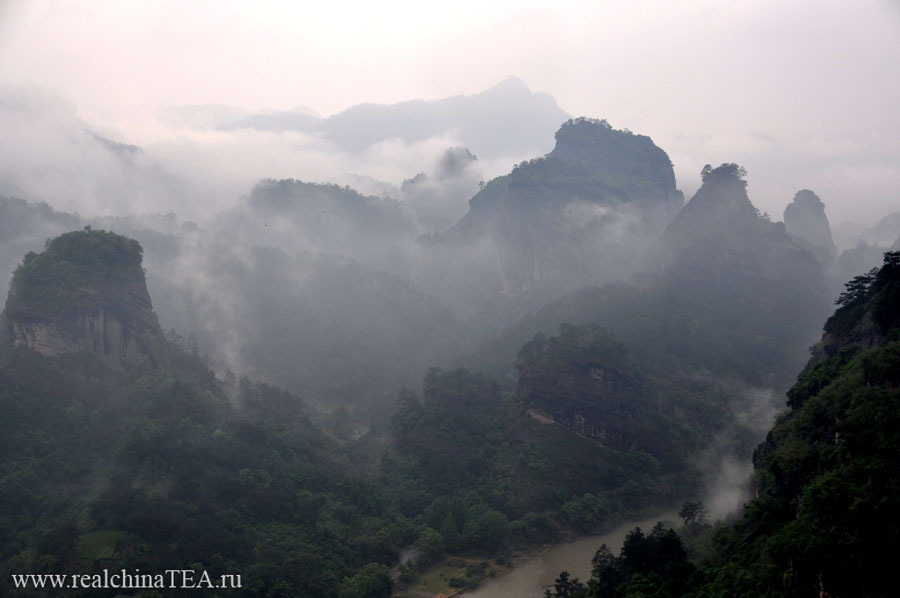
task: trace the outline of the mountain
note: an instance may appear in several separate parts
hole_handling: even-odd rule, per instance
[[[668,156],[647,137],[612,128],[607,122],[582,118],[565,122],[555,135],[556,147],[546,156],[519,164],[512,172],[489,182],[471,200],[469,211],[451,230],[421,239],[424,247],[453,269],[436,280],[424,280],[421,285],[446,298],[448,305],[470,310],[471,316],[488,321],[495,318],[499,303],[504,305],[507,318],[522,316],[550,300],[576,288],[620,278],[634,271],[643,250],[655,239],[682,206],[683,197],[675,187],[674,174]]]
[[[456,96],[435,100],[415,100],[392,104],[360,104],[326,118],[318,117],[307,110],[271,111],[249,114],[238,109],[220,106],[189,106],[168,110],[169,119],[222,130],[251,129],[270,131],[299,131],[323,137],[341,149],[358,152],[380,142],[395,139],[411,144],[435,137],[451,137],[484,158],[493,158],[542,154],[549,150],[548,143],[550,136],[568,116],[549,94],[533,92],[518,78],[510,77],[495,86],[477,94]]]
[[[690,451],[698,446],[697,429],[645,411],[649,401],[622,402],[622,413],[634,422],[617,422],[613,425],[633,424],[630,437],[616,435],[610,426],[606,435],[578,433],[570,427],[559,425],[534,410],[527,385],[519,397],[503,393],[496,382],[480,374],[461,369],[445,371],[433,367],[423,381],[421,398],[409,390],[401,392],[391,423],[389,448],[382,460],[381,470],[385,486],[392,488],[395,507],[410,517],[421,511],[428,526],[441,533],[449,550],[494,550],[505,543],[522,544],[546,541],[565,529],[589,532],[604,524],[653,505],[679,500],[699,479],[688,463]],[[567,344],[571,335],[564,331],[559,344]],[[533,354],[533,346],[522,350]]]
[[[346,186],[310,183],[291,179],[259,181],[237,207],[218,215],[214,227],[216,232],[242,244],[269,247],[280,247],[287,250],[327,252],[359,260],[371,259],[375,252],[388,250],[392,245],[411,239],[416,233],[415,222],[396,200],[363,195]]]
[[[401,185],[400,193],[405,207],[413,213],[424,233],[437,233],[450,228],[464,216],[468,208],[468,200],[478,191],[482,176],[477,157],[464,147],[451,147],[444,152],[430,174],[419,172],[414,177],[404,180]]]
[[[754,456],[756,498],[745,507],[742,518],[733,527],[717,534],[721,549],[705,573],[710,595],[887,596],[894,594],[892,555],[900,549],[897,471],[900,466],[900,391],[900,253],[886,253],[883,265],[873,273],[850,282],[833,316],[827,320],[819,351],[788,394],[789,411],[780,418]]]
[[[409,143],[453,133],[461,143],[482,157],[540,154],[546,151],[548,137],[568,116],[550,95],[532,92],[520,79],[510,77],[492,88],[470,96],[456,96],[434,101],[415,100],[391,105],[362,104],[330,117],[323,122],[320,129],[326,137],[341,147],[356,151],[383,140],[397,138]]]
[[[220,381],[200,358],[163,338],[144,285],[140,245],[134,240],[99,230],[69,232],[49,241],[45,252],[28,255],[14,276],[0,330],[0,518],[0,569],[6,577],[21,571],[102,576],[104,570],[161,572],[172,566],[204,571],[217,584],[232,573],[248,595],[363,596],[363,578],[377,578],[381,597],[391,594],[388,570],[400,548],[415,539],[416,529],[390,509],[380,487],[349,474],[347,450],[312,423],[300,398],[273,387],[245,379]],[[67,596],[96,596],[95,588],[67,588]]]
[[[896,244],[900,241],[900,212],[894,212],[886,216],[874,225],[862,231],[859,235],[859,240],[867,244],[879,247],[888,248]]]
[[[299,393],[330,410],[338,403],[374,412],[359,416],[367,421],[390,416],[373,402],[393,400],[397,387],[419,381],[428,367],[458,351],[465,330],[439,302],[415,287],[407,277],[409,252],[403,249],[415,233],[415,227],[395,201],[359,194],[347,188],[290,181],[262,181],[237,209],[217,215],[210,224],[202,228],[191,222],[179,222],[174,214],[86,219],[22,200],[0,198],[0,232],[0,260],[11,274],[25,253],[43,248],[46,239],[89,224],[135,238],[142,246],[147,289],[153,297],[153,307],[166,336],[187,338],[219,370],[251,375]]]
[[[339,404],[368,411],[362,419],[369,423],[386,417],[384,401],[392,401],[398,387],[419,381],[429,366],[458,350],[461,328],[449,312],[401,277],[380,271],[348,258],[326,253],[289,252],[279,248],[238,245],[200,238],[183,241],[177,258],[168,263],[170,275],[167,280],[157,279],[156,287],[164,296],[166,322],[186,334],[195,330],[201,347],[208,348],[215,363],[239,373],[245,372],[303,395],[311,402],[330,410]]]
[[[820,260],[826,266],[830,266],[836,254],[836,249],[832,236],[828,220],[825,214],[825,205],[815,193],[809,190],[801,190],[796,193],[791,203],[785,208],[784,215],[785,230],[794,240],[810,249]]]
[[[748,198],[741,168],[730,163],[703,171],[703,185],[646,253],[642,270],[623,282],[581,289],[549,303],[500,334],[462,363],[477,363],[500,379],[508,379],[517,348],[537,333],[552,334],[560,324],[597,324],[606,328],[626,345],[633,360],[642,367],[664,372],[702,373],[719,378],[733,377],[755,386],[785,388],[803,363],[801,356],[812,340],[828,305],[822,267],[811,253],[791,240],[780,223],[773,223],[760,216]]]
[[[682,510],[688,553],[676,533],[658,524],[647,537],[639,528],[629,533],[619,557],[601,545],[593,561],[593,576],[586,586],[561,574],[551,598],[623,598],[640,589],[640,595],[823,597],[854,596],[885,597],[895,595],[894,556],[900,548],[900,481],[900,281],[900,252],[886,252],[882,266],[849,282],[834,314],[827,320],[820,348],[787,394],[788,411],[782,414],[754,454],[753,496],[737,519],[710,528],[695,516],[703,507],[689,503]]]
[[[633,453],[640,451],[651,455],[666,468],[684,466],[687,456],[711,441],[710,431],[726,428],[732,421],[725,396],[715,396],[722,390],[697,380],[687,383],[676,375],[639,367],[630,356],[626,347],[606,330],[593,324],[579,326],[563,324],[556,336],[537,335],[519,350],[516,365],[518,376],[515,393],[518,401],[529,416],[544,423],[553,423],[578,435],[592,439],[606,448]]]
[[[625,347],[596,327],[579,328],[564,324],[558,337],[546,338],[541,334],[521,348],[517,362],[518,376],[516,394],[535,417],[547,418],[578,433],[597,440],[608,446],[625,449],[635,447],[638,431],[642,434],[648,432],[648,426],[636,423],[633,416],[636,407],[643,401],[641,380],[627,355]]]
[[[21,256],[30,251],[41,249],[46,239],[54,237],[66,231],[82,228],[85,224],[79,216],[55,210],[45,203],[33,203],[20,199],[0,196],[0,296],[5,297],[12,274],[21,261]]]
[[[30,252],[14,274],[4,312],[4,322],[15,346],[20,346],[50,357],[87,351],[109,365],[120,368],[126,365],[148,364],[157,368],[168,360],[165,340],[152,307],[141,266],[142,248],[138,243],[112,233],[87,230],[65,233],[50,242],[41,254]]]

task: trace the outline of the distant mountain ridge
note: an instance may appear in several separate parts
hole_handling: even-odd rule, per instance
[[[827,307],[824,274],[814,255],[792,241],[781,223],[771,223],[759,215],[747,196],[742,170],[736,165],[728,164],[706,171],[702,186],[647,252],[641,271],[625,281],[583,288],[547,304],[509,328],[470,357],[499,378],[507,380],[516,350],[536,333],[553,334],[560,324],[596,324],[606,327],[627,346],[633,359],[644,367],[683,372],[707,371],[737,378],[758,386],[786,387],[802,363],[797,357],[812,341]]]
[[[459,95],[436,100],[413,100],[392,104],[359,104],[326,118],[319,117],[306,110],[275,111],[250,113],[222,106],[188,106],[170,110],[170,118],[222,130],[251,129],[270,131],[297,131],[319,135],[348,151],[360,151],[376,143],[390,139],[400,139],[409,144],[440,136],[453,136],[479,156],[485,157],[539,155],[550,150],[549,141],[552,134],[569,116],[550,95],[531,91],[519,78],[510,77],[495,86],[474,95]]]

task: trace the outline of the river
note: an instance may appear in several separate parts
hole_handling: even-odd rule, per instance
[[[678,519],[676,512],[666,512],[647,519],[627,522],[605,534],[586,537],[573,541],[555,545],[548,550],[518,565],[508,573],[485,582],[475,590],[465,593],[465,598],[542,598],[545,586],[552,586],[559,573],[564,570],[585,583],[590,577],[591,569],[591,560],[601,544],[606,543],[614,553],[618,554],[627,533],[636,527],[641,527],[646,534],[660,520],[670,522],[673,526]]]

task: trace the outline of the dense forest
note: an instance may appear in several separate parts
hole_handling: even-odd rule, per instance
[[[822,340],[814,348],[814,357],[787,394],[787,408],[754,453],[754,496],[735,520],[709,526],[702,516],[702,508],[686,504],[681,514],[686,520],[681,536],[660,524],[647,535],[638,527],[630,533],[617,557],[604,544],[593,559],[593,574],[586,584],[562,574],[547,597],[704,596],[887,596],[894,595],[893,559],[900,544],[898,533],[898,469],[900,465],[900,410],[900,252],[886,252],[883,265],[847,283],[834,314],[827,320]]]

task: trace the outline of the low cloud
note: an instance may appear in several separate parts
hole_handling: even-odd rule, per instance
[[[781,403],[773,390],[764,388],[749,388],[738,383],[730,383],[732,422],[727,428],[718,434],[711,445],[699,455],[697,463],[704,475],[705,487],[703,499],[713,520],[720,519],[734,512],[750,499],[750,480],[753,472],[752,451],[763,439],[766,432],[771,428]]]

